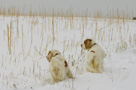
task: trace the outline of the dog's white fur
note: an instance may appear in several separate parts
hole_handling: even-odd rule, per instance
[[[50,63],[50,73],[53,80],[53,83],[55,83],[63,80],[67,78],[73,78],[73,76],[68,66],[68,64],[66,60],[61,54],[58,50],[50,50],[47,56],[46,57],[47,59]]]
[[[94,40],[90,39],[86,39],[86,41],[85,39],[83,44],[81,44],[81,48],[85,49],[83,50],[88,50],[87,55],[87,59],[86,63],[87,67],[86,68],[88,72],[97,73],[101,73],[103,70],[103,60],[105,56],[105,53],[103,49],[97,44],[96,44]]]

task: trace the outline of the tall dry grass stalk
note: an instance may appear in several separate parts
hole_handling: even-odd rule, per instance
[[[41,36],[42,42],[41,40],[40,51],[39,50],[40,54],[42,52],[42,48],[44,41],[44,33],[43,26],[43,22],[42,25]]]
[[[12,29],[12,21],[10,21],[10,25],[11,26],[7,25],[7,34],[8,42],[8,46],[9,54],[11,54],[11,50],[12,40],[12,32],[13,34]]]
[[[82,39],[84,36],[84,23],[83,25],[82,28],[83,26],[82,31]]]
[[[8,45],[9,54],[11,54],[10,49],[10,38],[9,29],[9,25],[7,25],[7,33]]]
[[[10,53],[11,55],[11,51],[12,39],[12,32],[13,34],[12,29],[12,21],[10,21]]]
[[[22,51],[24,54],[24,44],[23,37],[24,39],[23,30],[23,25],[22,27]]]
[[[52,40],[53,40],[52,47],[53,49],[55,39],[55,35],[54,26],[54,17],[52,17],[52,35],[53,33],[52,37],[53,35]]]
[[[17,16],[17,38],[19,38],[19,21]]]
[[[97,35],[97,30],[98,32],[97,26],[98,28],[97,23],[96,21],[95,30],[95,38]]]

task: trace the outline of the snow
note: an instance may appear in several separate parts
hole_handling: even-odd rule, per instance
[[[0,16],[0,90],[131,90],[136,90],[136,84],[135,86],[136,80],[136,22],[131,20],[113,19],[98,19],[74,17],[35,17],[21,16],[17,17],[9,16]],[[68,62],[71,70],[75,77],[75,79],[68,79],[58,83],[52,85],[52,82],[49,71],[49,63],[46,59],[46,55],[50,49],[56,49],[62,52],[62,53]],[[104,61],[104,71],[101,73],[90,73],[85,71],[86,51],[82,51],[80,45],[85,38],[92,38],[105,50],[106,54]]]

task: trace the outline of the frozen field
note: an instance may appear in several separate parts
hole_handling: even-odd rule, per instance
[[[136,90],[136,21],[119,19],[98,19],[70,17],[28,17],[24,16],[16,17],[0,16],[0,90]],[[56,49],[62,52],[68,62],[71,69],[76,79],[68,79],[64,81],[60,82],[56,84],[52,84],[50,75],[49,70],[49,63],[45,57],[50,49]],[[82,51],[80,45],[85,38],[92,38],[105,50],[106,54],[104,61],[104,70],[102,74],[89,73],[85,71],[86,51]]]

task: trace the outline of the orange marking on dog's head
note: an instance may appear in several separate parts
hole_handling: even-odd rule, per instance
[[[85,48],[88,49],[91,47],[92,43],[92,39],[86,39],[84,42]]]
[[[50,62],[50,61],[53,56],[52,52],[50,50],[48,54],[46,57],[49,62]]]

